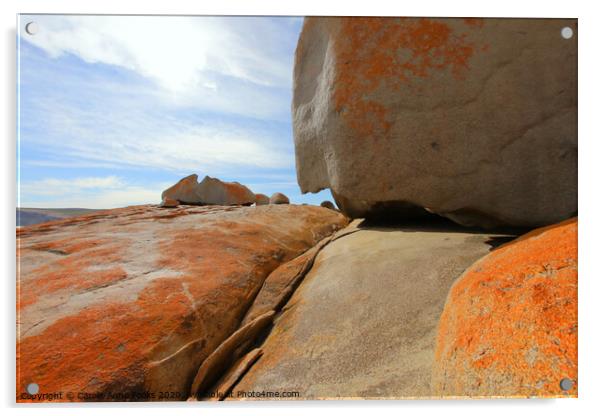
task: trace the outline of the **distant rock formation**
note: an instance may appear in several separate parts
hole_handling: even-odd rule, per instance
[[[273,206],[256,207],[181,206],[168,210],[153,206],[135,206],[18,229],[19,246],[18,259],[20,265],[17,332],[20,336],[17,345],[17,399],[21,401],[27,385],[34,380],[46,392],[86,392],[82,396],[63,397],[63,401],[185,400],[189,396],[191,384],[201,365],[237,328],[267,276],[281,264],[295,258],[347,223],[343,215],[316,207],[291,205]],[[214,353],[210,375],[222,364]],[[172,396],[162,399],[157,395],[161,392],[171,392]],[[144,396],[143,392],[154,392],[154,397]]]
[[[256,193],[255,196],[255,204],[258,206],[263,205],[267,205],[270,203],[270,199],[267,195],[259,193]]]
[[[167,198],[178,201],[183,204],[204,205],[252,205],[255,201],[255,194],[245,186],[237,182],[224,182],[218,179],[207,176],[198,184],[198,175],[193,174],[182,179],[177,183],[163,192],[161,196],[163,201]]]
[[[269,200],[270,204],[289,204],[290,202],[288,197],[282,193],[278,192],[276,192],[271,196]]]
[[[532,227],[554,223],[575,215],[577,208],[577,40],[562,38],[561,29],[567,26],[576,30],[576,19],[478,19],[309,17],[305,20],[296,51],[294,73],[293,121],[298,181],[303,193],[330,188],[339,208],[353,218],[369,217],[391,211],[402,217],[419,214],[421,207],[464,225],[493,226],[506,225]]]
[[[162,192],[161,197],[162,200],[169,199],[176,200],[184,204],[203,204],[198,194],[198,175],[192,174],[182,179],[169,188]]]
[[[500,247],[471,266],[456,282],[450,292],[440,321],[433,377],[433,395],[474,397],[483,396],[570,396],[577,397],[577,218],[562,223],[533,231],[512,242]],[[560,381],[568,378],[572,387],[566,391],[562,390]]]

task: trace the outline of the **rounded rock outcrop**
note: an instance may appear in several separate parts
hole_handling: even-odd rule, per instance
[[[270,199],[267,195],[259,193],[255,194],[255,204],[258,206],[263,205],[267,205],[270,203]]]
[[[288,197],[282,193],[278,192],[275,192],[270,198],[269,203],[272,204],[289,204],[290,202]]]
[[[536,230],[495,250],[472,265],[456,282],[450,291],[439,324],[432,380],[434,395],[447,396],[482,397],[486,396],[527,397],[577,396],[577,219],[572,219],[559,224]],[[570,380],[571,388],[563,390],[560,383],[565,379]]]
[[[278,266],[297,257],[346,224],[347,220],[342,215],[316,207],[274,206],[269,209],[252,209],[244,207],[186,206],[167,211],[152,204],[108,210],[17,229],[20,295],[17,299],[18,323],[16,397],[18,402],[162,400],[157,394],[147,395],[138,392],[172,392],[171,400],[187,399],[193,379],[203,361],[234,333],[264,281]],[[84,392],[80,394],[36,398],[26,394],[28,385],[33,382],[40,384],[40,393],[63,392]]]

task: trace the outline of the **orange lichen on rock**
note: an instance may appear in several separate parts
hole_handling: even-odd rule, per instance
[[[433,386],[435,395],[456,396],[570,396],[577,397],[577,218],[533,231],[512,242],[500,247],[474,264],[460,277],[451,290],[440,321],[433,374]],[[560,381],[566,378],[573,382],[573,387],[567,391],[561,390]]]
[[[120,254],[122,247],[104,240],[71,238],[45,242],[34,244],[25,251],[25,259],[32,250],[34,256],[36,251],[46,251],[53,254],[54,258],[49,260],[39,267],[32,269],[28,274],[36,277],[31,279],[18,279],[19,296],[17,300],[17,308],[20,309],[33,303],[40,295],[53,293],[67,288],[72,292],[94,289],[126,278],[127,274],[123,268],[113,264],[121,260]],[[99,263],[98,259],[102,259],[101,264],[107,264],[107,267],[97,267]]]
[[[233,199],[243,201],[248,200],[249,194],[249,190],[245,187],[242,186],[238,183],[224,182],[224,186],[228,195]]]
[[[476,28],[481,28],[484,26],[485,20],[486,19],[480,18],[464,18],[464,23],[467,25],[472,26]]]
[[[336,111],[340,112],[350,126],[361,136],[386,135],[393,124],[386,106],[370,96],[380,88],[385,88],[399,90],[401,86],[409,84],[413,78],[427,78],[432,71],[449,70],[456,78],[460,78],[468,67],[468,63],[475,50],[475,45],[467,40],[465,33],[457,33],[444,21],[422,18],[418,19],[406,18],[353,18],[340,18],[340,29],[335,38],[335,59],[340,66],[336,73],[334,102]]]
[[[235,330],[266,277],[281,263],[297,256],[347,223],[342,215],[324,208],[288,205],[256,207],[178,207],[168,212],[156,206],[132,207],[92,219],[53,223],[51,233],[48,227],[25,227],[18,240],[17,381],[17,401],[39,401],[25,392],[28,383],[38,383],[41,394],[64,393],[58,401],[76,401],[183,400],[187,398],[192,379],[202,361]]]

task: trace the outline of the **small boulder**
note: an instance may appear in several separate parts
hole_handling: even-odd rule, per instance
[[[290,202],[288,197],[282,193],[278,192],[275,192],[270,198],[269,203],[272,204],[289,204]]]
[[[257,194],[255,194],[255,202],[257,206],[262,205],[267,205],[270,203],[270,199],[267,195],[259,193]]]
[[[324,201],[319,205],[322,207],[334,210],[336,210],[336,208],[334,204],[330,201],[326,201],[328,200]]]
[[[174,199],[168,198],[164,198],[161,203],[160,206],[160,207],[167,208],[171,208],[176,207],[179,205],[179,201]]]

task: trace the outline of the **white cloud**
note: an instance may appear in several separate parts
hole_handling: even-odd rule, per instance
[[[270,125],[252,127],[251,119],[290,124],[291,45],[284,47],[278,38],[295,36],[287,19],[276,22],[266,18],[166,17],[132,16],[78,16],[35,15],[21,17],[23,24],[35,19],[40,29],[34,37],[22,33],[23,39],[45,50],[52,58],[24,49],[21,58],[21,114],[24,127],[20,132],[21,142],[44,153],[45,160],[31,158],[30,153],[22,154],[25,164],[52,167],[53,161],[70,166],[149,168],[180,172],[206,172],[212,174],[246,168],[279,169],[294,166],[291,137],[274,131]],[[151,83],[103,70],[54,59],[72,53],[87,62],[100,62],[130,69],[157,82]]]
[[[73,194],[58,198],[46,199],[42,201],[37,201],[34,199],[27,199],[23,198],[20,203],[20,206],[30,208],[79,208],[102,209],[115,208],[133,205],[137,205],[153,203],[160,203],[160,193],[166,188],[149,189],[137,186],[130,186],[120,190],[110,190],[100,191],[91,195]]]
[[[89,166],[116,166],[132,168],[150,168],[174,172],[205,172],[212,175],[225,174],[234,171],[261,169],[280,169],[295,166],[290,137],[275,137],[274,133],[260,129],[219,122],[211,119],[196,122],[163,114],[162,118],[140,106],[128,108],[127,103],[109,102],[103,106],[111,107],[112,111],[94,105],[86,109],[70,104],[42,98],[35,103],[36,113],[43,117],[44,135],[22,133],[20,138],[32,146],[45,151],[47,161],[60,160],[63,165],[72,163],[76,166],[82,166],[82,160]],[[61,140],[50,140],[54,136]]]
[[[52,195],[52,196],[78,193],[86,190],[109,189],[117,189],[125,186],[123,180],[114,175],[103,177],[85,177],[69,179],[45,178],[37,181],[24,183],[20,186],[21,191],[29,195]]]
[[[179,94],[219,89],[220,85],[215,79],[215,73],[264,86],[288,87],[291,83],[290,57],[281,55],[282,47],[274,33],[274,22],[264,18],[257,18],[252,33],[247,28],[249,21],[244,18],[225,17],[129,16],[85,16],[27,15],[22,17],[24,24],[33,19],[38,23],[39,31],[35,36],[26,35],[22,24],[22,36],[54,57],[58,57],[65,53],[71,53],[90,63],[102,63],[115,65],[135,71],[157,82],[166,89]]]
[[[293,51],[300,19],[281,18],[102,16],[21,15],[21,28],[32,19],[38,23],[39,31],[34,37],[21,32],[19,91],[21,166],[26,178],[32,178],[29,169],[42,179],[19,184],[23,206],[102,208],[157,202],[162,190],[172,184],[157,181],[194,173],[245,182],[261,181],[261,177],[273,175],[272,184],[256,185],[266,192],[275,187],[294,193],[294,154],[290,128],[290,104]],[[148,173],[149,184],[140,185],[141,172]],[[66,175],[85,176],[71,180],[57,179]]]
[[[158,203],[162,191],[172,184],[168,183],[153,183],[142,186],[127,183],[121,178],[113,176],[105,177],[85,177],[70,179],[46,178],[35,181],[21,182],[20,187],[21,198],[18,205],[24,207],[68,208],[112,208],[139,204]]]

